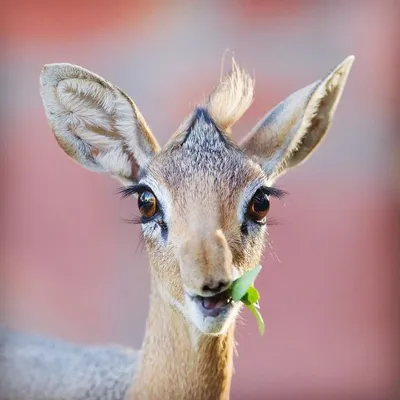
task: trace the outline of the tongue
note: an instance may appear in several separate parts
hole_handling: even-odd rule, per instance
[[[202,302],[205,309],[218,309],[223,307],[226,303],[226,301],[221,300],[217,300],[208,298],[204,298]]]

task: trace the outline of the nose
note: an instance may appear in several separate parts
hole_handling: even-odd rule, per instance
[[[230,286],[231,281],[223,280],[212,280],[204,284],[202,288],[202,292],[205,294],[217,294],[224,291],[225,290]]]
[[[180,268],[183,285],[188,293],[196,294],[202,296],[211,296],[219,293],[227,289],[232,281],[232,254],[224,234],[221,230],[217,230],[204,235],[193,236],[183,243],[180,250]]]

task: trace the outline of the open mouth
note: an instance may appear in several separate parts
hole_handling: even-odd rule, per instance
[[[193,300],[198,304],[202,312],[206,316],[215,317],[227,311],[233,305],[233,301],[229,289],[216,295],[208,297],[198,296],[192,296]]]

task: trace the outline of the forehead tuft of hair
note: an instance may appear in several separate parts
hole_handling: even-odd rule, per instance
[[[219,84],[214,90],[209,97],[206,106],[210,116],[215,124],[223,131],[229,131],[232,126],[241,118],[253,102],[255,80],[243,69],[236,63],[232,57],[232,68],[229,74],[223,76]]]
[[[186,140],[187,136],[194,124],[199,118],[199,111],[206,110],[209,117],[215,126],[223,133],[229,134],[231,128],[244,114],[253,102],[254,92],[254,79],[232,59],[232,67],[230,73],[222,77],[219,83],[208,98],[203,105],[196,107],[194,111],[187,116],[166,144],[165,149],[172,149],[176,144],[181,144]],[[205,113],[201,112],[202,116]]]

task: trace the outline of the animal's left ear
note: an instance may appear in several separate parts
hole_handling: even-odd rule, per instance
[[[327,77],[312,84],[294,93],[268,113],[243,141],[240,146],[261,165],[267,175],[272,181],[288,169],[297,165],[306,160],[318,145],[330,126],[333,116],[342,93],[349,73],[354,60],[354,56],[349,56],[330,73]]]

